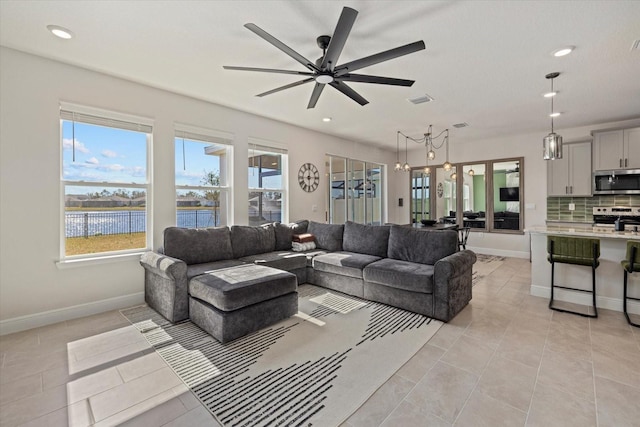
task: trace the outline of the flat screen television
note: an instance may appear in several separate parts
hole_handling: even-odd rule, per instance
[[[499,198],[501,202],[514,201],[519,201],[519,187],[503,187],[499,189]]]

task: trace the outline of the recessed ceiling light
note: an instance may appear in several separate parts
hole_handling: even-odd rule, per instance
[[[552,91],[554,92],[549,92],[544,94],[543,96],[547,98],[549,98],[555,96],[557,93],[557,91]]]
[[[325,117],[321,120],[324,122],[329,122],[333,119],[330,117]]]
[[[73,37],[73,33],[69,30],[63,27],[55,25],[49,25],[48,24],[47,29],[56,36],[63,39],[70,39]]]
[[[556,57],[561,57],[567,55],[572,52],[575,48],[574,46],[567,46],[553,52],[553,55]]]
[[[558,112],[553,112],[555,113],[552,113],[548,116],[553,117],[557,117],[562,114]]]

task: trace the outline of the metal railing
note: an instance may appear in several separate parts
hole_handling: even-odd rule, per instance
[[[65,237],[85,237],[105,235],[128,234],[146,232],[146,211],[140,210],[121,210],[117,211],[81,211],[65,212]],[[214,227],[221,225],[220,212],[216,209],[199,209],[195,210],[177,210],[177,227],[194,228]],[[281,211],[263,211],[261,218],[250,217],[250,223],[261,224],[267,222],[281,221]]]

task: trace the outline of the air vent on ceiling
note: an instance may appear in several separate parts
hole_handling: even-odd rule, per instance
[[[640,39],[633,41],[633,43],[631,49],[631,51],[636,50],[640,50]]]
[[[435,99],[434,98],[427,94],[416,97],[407,99],[409,100],[408,101],[414,104],[419,104],[433,101]]]
[[[453,124],[452,126],[456,128],[462,128],[470,126],[467,124],[469,123],[463,122],[461,123]]]

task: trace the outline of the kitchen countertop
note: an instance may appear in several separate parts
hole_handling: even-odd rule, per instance
[[[615,231],[613,227],[609,228],[603,227],[594,227],[589,224],[585,224],[585,226],[576,225],[575,227],[559,226],[532,226],[524,230],[532,234],[547,234],[587,237],[618,239],[623,239],[627,240],[632,239],[640,239],[640,231],[637,232],[629,228],[624,231]]]

